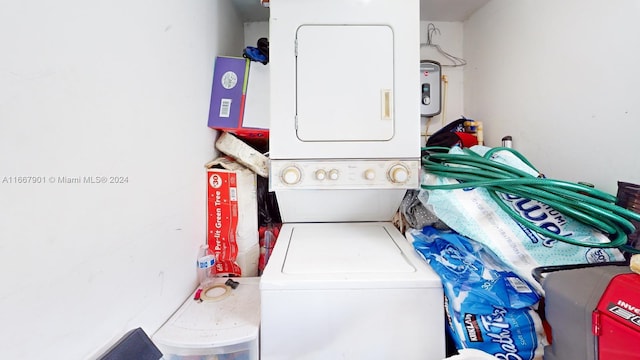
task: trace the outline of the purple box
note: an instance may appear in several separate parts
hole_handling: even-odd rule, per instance
[[[268,128],[251,127],[246,125],[245,112],[247,106],[253,106],[247,103],[247,91],[251,61],[247,59],[239,57],[230,57],[218,56],[215,62],[209,114],[208,126],[214,129],[225,131],[236,134],[237,136],[247,138],[268,138]],[[263,115],[268,118],[268,114]]]

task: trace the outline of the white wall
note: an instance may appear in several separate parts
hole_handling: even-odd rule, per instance
[[[256,21],[254,22],[246,22],[244,25],[244,42],[245,46],[250,46],[257,47],[257,40],[262,37],[269,38],[269,21]]]
[[[203,164],[214,156],[215,132],[206,127],[214,57],[220,53],[238,53],[242,48],[242,27],[228,1],[187,0],[131,1],[32,0],[1,3],[0,12],[0,178],[0,357],[11,359],[86,359],[96,356],[130,329],[142,327],[150,336],[195,288],[194,262],[197,246],[205,240],[205,176]],[[127,184],[64,184],[57,178],[66,177],[126,176]],[[45,183],[34,184],[15,183],[22,176],[42,177]]]
[[[640,183],[638,124],[640,109],[636,88],[640,80],[640,49],[637,45],[640,34],[640,2],[633,0],[598,1],[594,0],[519,0],[493,0],[464,23],[464,54],[469,63],[465,68],[465,113],[484,121],[485,140],[489,146],[499,146],[502,136],[513,135],[513,146],[549,177],[573,181],[587,181],[615,195],[618,180]]]

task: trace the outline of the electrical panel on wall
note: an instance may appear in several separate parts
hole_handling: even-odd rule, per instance
[[[423,60],[420,64],[421,104],[421,115],[428,117],[438,115],[441,111],[441,67],[439,63],[435,61]]]

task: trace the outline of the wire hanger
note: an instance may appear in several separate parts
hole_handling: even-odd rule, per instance
[[[440,35],[440,31],[433,23],[429,23],[427,29],[427,43],[420,43],[421,47],[430,47],[434,48],[443,56],[453,64],[441,64],[441,66],[446,67],[456,67],[463,66],[467,64],[466,60],[452,55],[443,50],[439,45],[433,43],[433,35]]]

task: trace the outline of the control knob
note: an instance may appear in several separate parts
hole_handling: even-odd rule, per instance
[[[284,183],[289,185],[293,185],[298,183],[301,179],[301,173],[300,169],[295,166],[291,166],[284,168],[281,174],[281,178]]]
[[[401,184],[406,182],[409,178],[409,170],[405,165],[399,164],[395,164],[390,168],[388,172],[389,180],[393,183]]]
[[[376,176],[375,171],[372,169],[366,169],[364,173],[364,178],[368,180],[374,180]]]

